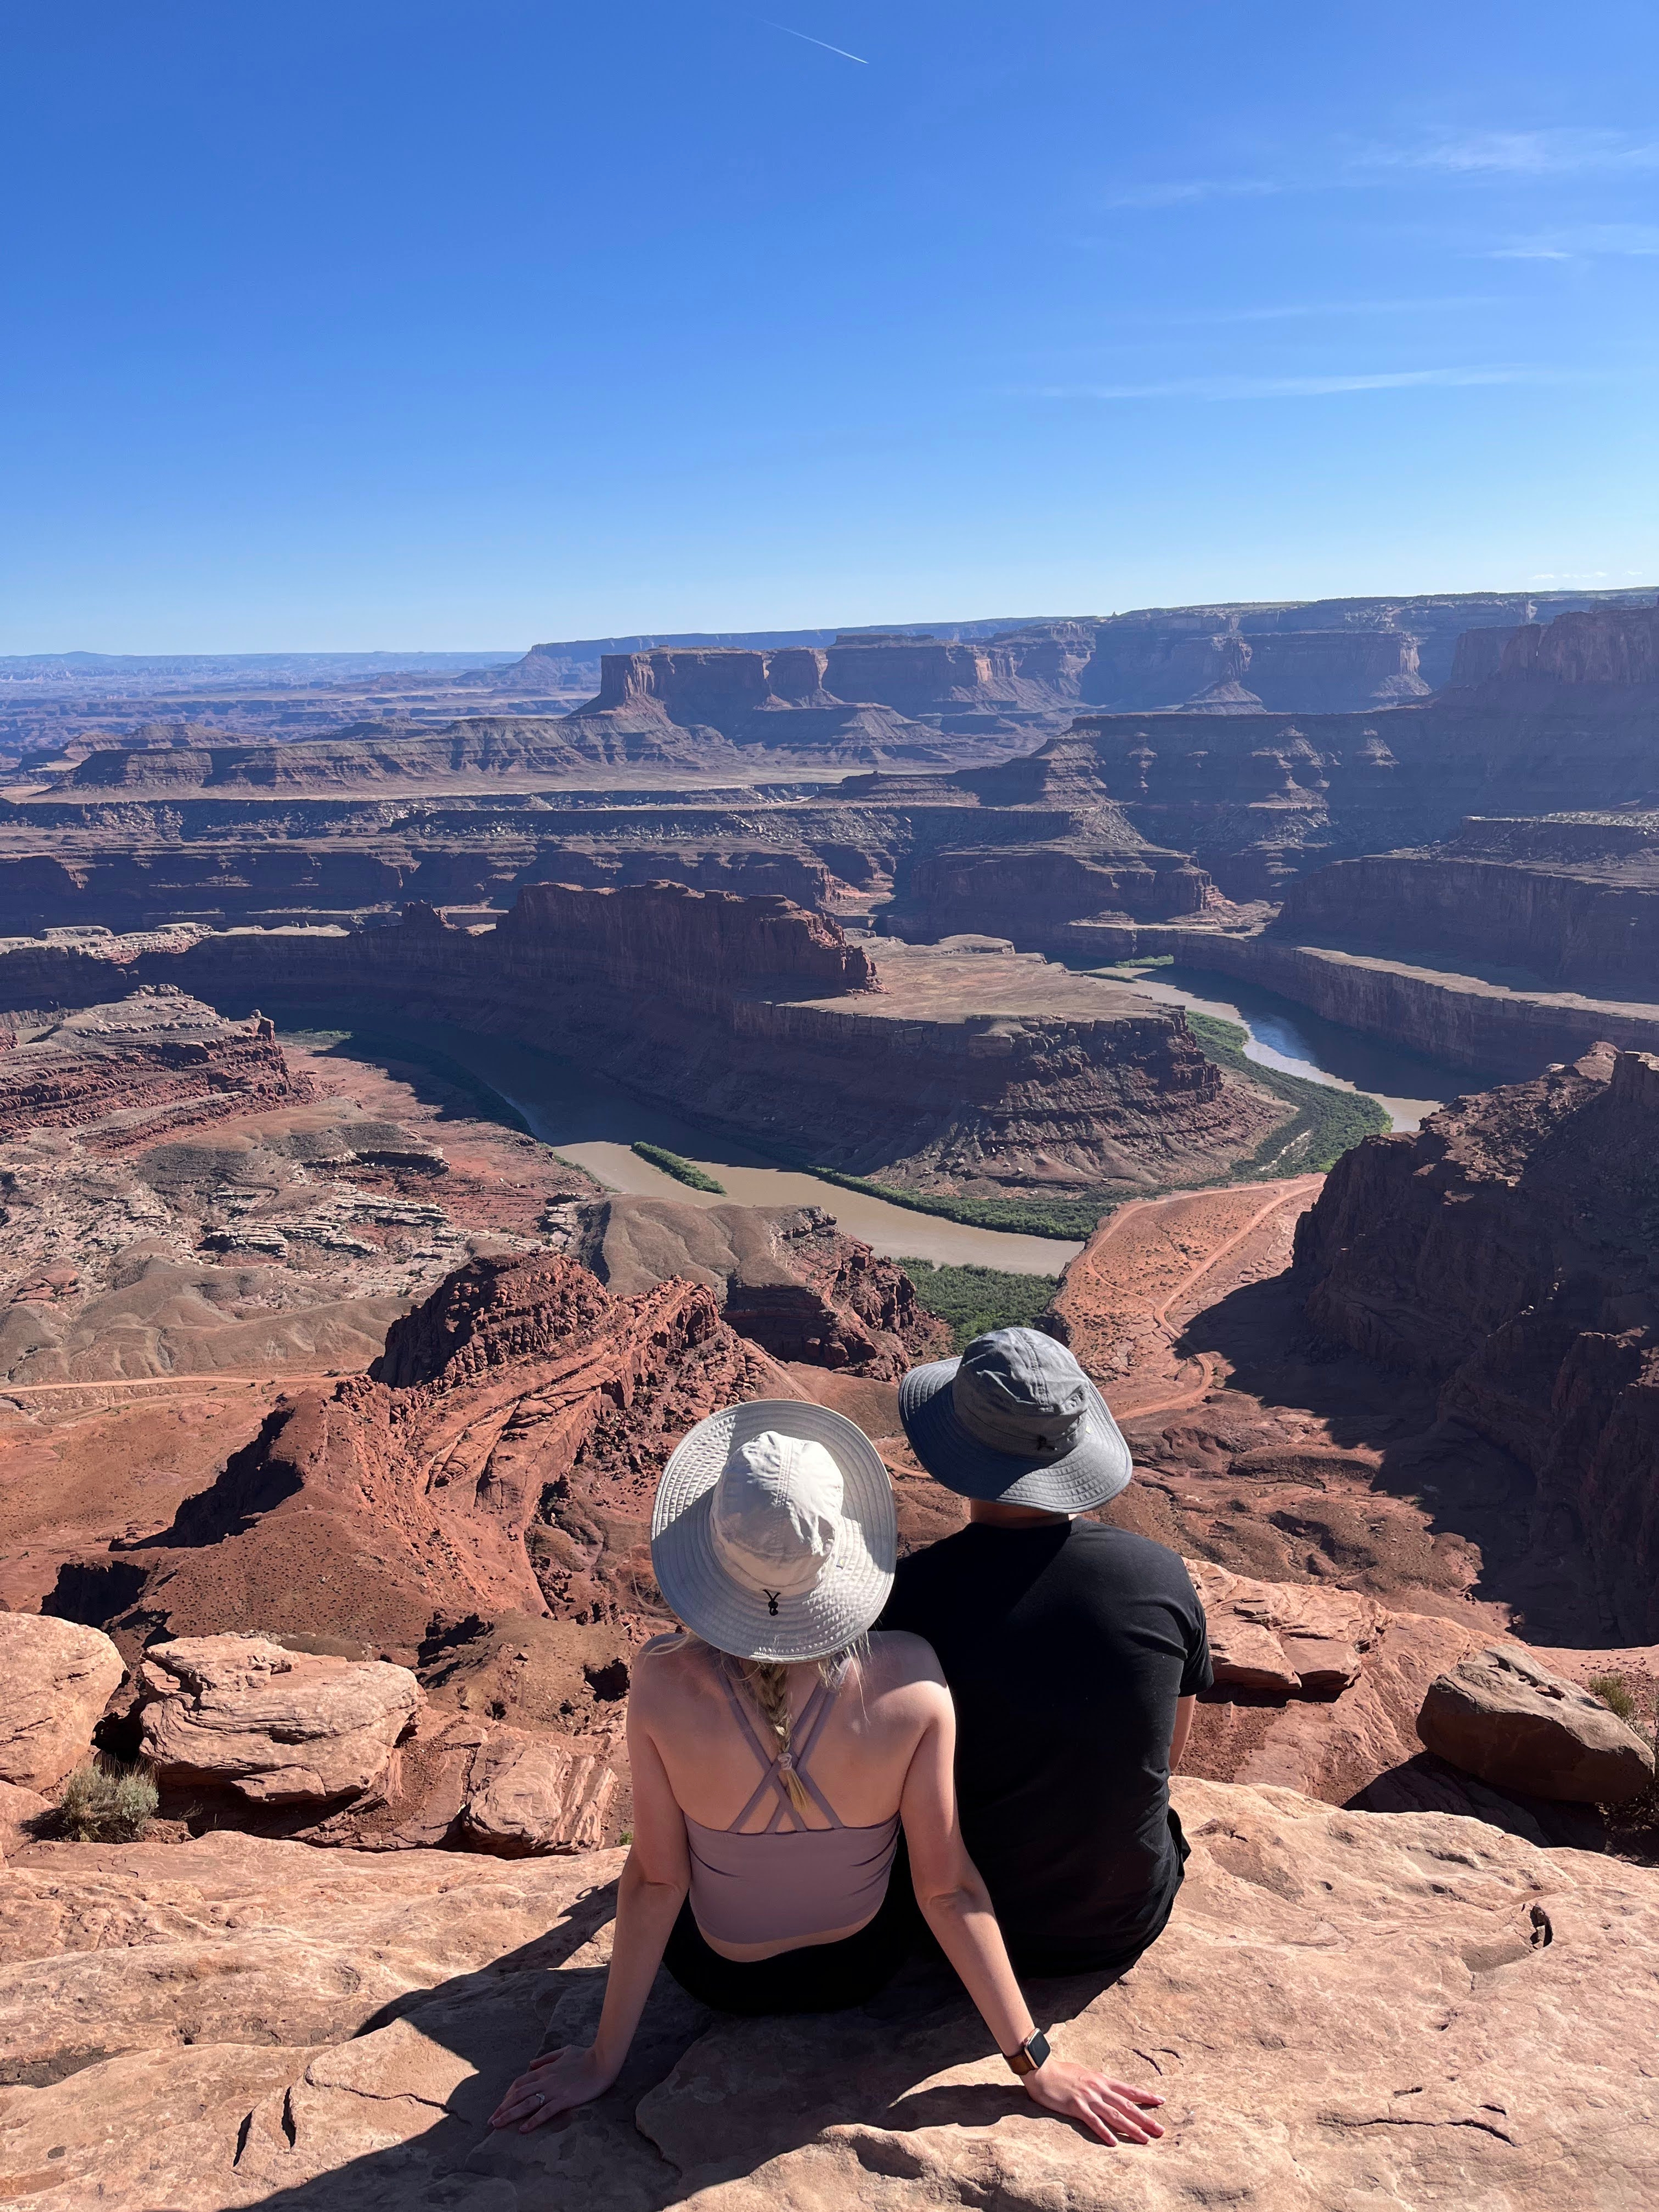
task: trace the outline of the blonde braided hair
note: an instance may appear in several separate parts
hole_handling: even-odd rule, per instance
[[[793,1807],[803,1821],[812,1802],[793,1763],[793,1722],[789,1709],[790,1665],[783,1662],[734,1657],[708,1646],[717,1666],[737,1677],[777,1743],[781,1779]],[[821,1681],[830,1689],[839,1686],[853,1665],[868,1656],[868,1637],[866,1632],[844,1646],[815,1662]],[[704,1641],[686,1630],[687,1641],[696,1644]]]

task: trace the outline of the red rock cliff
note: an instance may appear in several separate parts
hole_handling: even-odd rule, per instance
[[[1638,1641],[1659,1632],[1659,1305],[1651,1265],[1659,1217],[1659,1059],[1601,1046],[1574,1066],[1450,1104],[1414,1135],[1368,1139],[1340,1161],[1297,1231],[1296,1267],[1308,1286],[1308,1316],[1322,1333],[1377,1360],[1442,1378],[1441,1411],[1510,1452],[1535,1475],[1540,1524],[1563,1515],[1595,1567],[1610,1627]]]
[[[664,988],[694,995],[743,989],[758,983],[793,983],[812,997],[881,990],[874,964],[862,950],[848,945],[837,924],[781,896],[744,897],[720,891],[702,892],[678,884],[659,883],[615,890],[580,889],[562,883],[526,886],[501,930],[501,950],[508,957],[532,943],[552,951],[569,975],[629,989]]]
[[[1508,636],[1497,674],[1504,683],[1542,679],[1565,684],[1605,684],[1628,688],[1659,684],[1659,605],[1653,607],[1604,609],[1563,613],[1546,626],[1532,623],[1520,627]]]

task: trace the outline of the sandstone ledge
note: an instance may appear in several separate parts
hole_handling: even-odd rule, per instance
[[[1336,1023],[1485,1075],[1530,1078],[1551,1062],[1573,1060],[1602,1040],[1627,1050],[1659,1051],[1659,1002],[1613,1000],[1571,992],[1525,989],[1472,974],[1262,934],[1153,926],[1094,927],[1073,924],[1066,943],[1073,951],[1095,951],[1103,961],[1172,954],[1178,963],[1255,984]]]
[[[557,2203],[640,2212],[987,2206],[1176,2212],[1220,2202],[1260,2212],[1357,2212],[1373,2203],[1474,2212],[1636,2212],[1659,2191],[1659,2100],[1647,2061],[1659,1875],[1587,1853],[1540,1850],[1467,1818],[1349,1814],[1279,1790],[1182,1781],[1176,1794],[1194,1852],[1173,1925],[1142,1964],[1114,1989],[1086,1976],[1034,1985],[1035,2008],[1060,2051],[1163,2086],[1167,2140],[1141,2153],[1109,2152],[1030,2110],[946,1978],[914,1968],[868,2012],[793,2022],[716,2021],[661,1983],[626,2076],[599,2105],[529,2138],[485,2130],[493,2099],[538,2043],[588,2033],[599,1997],[605,1892],[621,1855],[503,1864],[413,1850],[390,1863],[222,1834],[178,1847],[34,1847],[0,1878],[5,1948],[0,2024],[12,2088],[0,2089],[0,2169],[68,2212],[112,2203],[189,2212],[278,2203],[288,2212],[532,2212]]]

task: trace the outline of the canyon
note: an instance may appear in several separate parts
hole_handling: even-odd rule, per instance
[[[885,1996],[876,2045],[865,2015],[759,2024],[720,2020],[665,1984],[617,2088],[557,2130],[491,2136],[487,2111],[531,2050],[587,2033],[600,1997],[629,1797],[618,1726],[633,1650],[662,1620],[644,1540],[657,1469],[686,1425],[733,1396],[815,1397],[860,1419],[888,1462],[907,1547],[958,1526],[961,1503],[920,1474],[897,1431],[895,1372],[938,1341],[899,1278],[826,1225],[578,1193],[553,1201],[556,1234],[467,1257],[392,1319],[375,1358],[239,1407],[171,1492],[129,1487],[126,1527],[64,1546],[18,1626],[114,1642],[114,1669],[76,1690],[83,1729],[112,1681],[101,1741],[148,1746],[165,1784],[149,1838],[122,1844],[52,1838],[49,1796],[10,1784],[0,1892],[0,2138],[9,2177],[69,2203],[521,2209],[591,2195],[641,2212],[867,2195],[898,2207],[1084,2185],[1127,2206],[1103,2156],[1022,2112],[945,1971],[918,1963]],[[1562,1485],[1534,1481],[1523,1455],[1551,1417],[1513,1395],[1543,1339],[1488,1370],[1509,1306],[1458,1298],[1500,1282],[1531,1316],[1546,1253],[1565,1291],[1542,1325],[1558,1356],[1574,1327],[1594,1359],[1610,1318],[1581,1291],[1592,1207],[1604,1290],[1630,1340],[1638,1247],[1616,1245],[1659,1066],[1606,1052],[1589,1066],[1449,1109],[1416,1138],[1370,1139],[1334,1175],[1133,1201],[1109,1217],[1063,1280],[1050,1317],[1106,1388],[1136,1455],[1137,1479],[1106,1515],[1181,1547],[1205,1596],[1218,1669],[1174,1792],[1194,1852],[1172,1928],[1128,1978],[1062,1979],[1036,1992],[1049,2033],[1111,2065],[1152,2052],[1170,2134],[1121,2185],[1155,2205],[1239,2186],[1309,2208],[1378,2179],[1419,2204],[1484,2191],[1635,2208],[1656,2179],[1639,2051],[1656,1874],[1618,1812],[1492,1785],[1423,1747],[1416,1720],[1431,1687],[1494,1647],[1570,1686],[1618,1673],[1651,1715],[1658,1653],[1612,1640],[1646,1625],[1606,1606],[1652,1580],[1589,1542],[1589,1514],[1613,1506],[1613,1459],[1565,1526]],[[295,1066],[273,1109],[271,1044],[251,1022],[236,1033],[266,1051],[242,1101],[252,1121],[342,1105],[292,1093],[341,1075],[325,1053]],[[107,1514],[123,1412],[79,1400]],[[383,1130],[361,1152],[454,1152],[453,1124],[406,1109],[401,1147]],[[862,1324],[870,1350],[798,1334],[809,1293]],[[1567,2033],[1594,2094],[1534,2087]],[[62,1479],[33,1490],[38,1558],[64,1530]],[[260,1732],[276,1711],[317,1739],[308,1770]],[[1437,1302],[1402,1347],[1386,1331],[1433,1284]],[[211,1018],[154,991],[138,1003],[200,1031]],[[765,1348],[787,1267],[793,1334]],[[1451,1234],[1470,1249],[1431,1278],[1427,1256]],[[89,1129],[110,1126],[108,1088],[88,1084]],[[1649,1448],[1610,1401],[1607,1439]],[[1276,2022],[1269,2074],[1254,2062],[1264,2016]],[[1612,1386],[1642,1389],[1622,1342]],[[221,1705],[210,1757],[192,1719]]]
[[[657,653],[842,653],[830,693],[925,716],[1023,705],[1058,714],[1074,702],[1130,709],[1177,707],[1211,694],[1216,708],[1355,708],[1442,687],[1451,678],[1458,636],[1468,630],[1518,629],[1559,612],[1626,605],[1641,594],[1629,591],[1556,592],[1409,595],[1268,604],[1238,602],[1080,617],[927,622],[877,628],[623,636],[538,643],[525,653],[114,656],[88,653],[0,657],[0,744],[27,754],[149,732],[165,744],[170,726],[192,723],[233,736],[272,735],[281,740],[321,734],[345,721],[388,715],[416,726],[455,718],[491,695],[560,714],[601,694],[605,661]],[[973,648],[966,664],[936,647]]]
[[[102,1003],[131,982],[170,982],[229,1011],[262,1005],[446,1020],[556,1048],[637,1091],[770,1148],[784,1160],[967,1195],[1028,1195],[1182,1180],[1222,1171],[1285,1117],[1284,1109],[1207,1062],[1178,1011],[1032,958],[895,945],[879,969],[833,921],[781,898],[744,898],[665,884],[611,891],[543,884],[525,888],[511,913],[492,928],[453,927],[431,908],[412,905],[395,928],[179,933],[164,939],[18,940],[0,951],[0,1005]]]
[[[0,1637],[24,1698],[0,1724],[0,2191],[80,2204],[526,2212],[556,2200],[636,2207],[1219,2201],[1638,2205],[1658,2181],[1643,2035],[1656,1872],[1650,1750],[1659,1699],[1652,1416],[1659,1004],[1653,1000],[1656,658],[1650,592],[1225,605],[885,631],[587,640],[458,666],[61,672],[9,706],[18,763],[0,800]],[[1103,1516],[1178,1550],[1205,1601],[1216,1667],[1175,1787],[1194,1856],[1172,1929],[1127,1978],[1045,1985],[1042,2016],[1066,2049],[1164,2076],[1170,2137],[1126,2170],[1014,2106],[953,1984],[917,1962],[868,2019],[722,2021],[663,1984],[623,2081],[565,2126],[521,2140],[482,2123],[530,2051],[588,2032],[599,2000],[632,1795],[623,1725],[634,1654],[665,1622],[646,1537],[660,1466],[702,1413],[755,1396],[829,1405],[860,1425],[888,1466],[906,1549],[961,1525],[902,1438],[896,1380],[953,1340],[902,1260],[841,1225],[836,1178],[1012,1225],[1060,1205],[1082,1225],[1007,1240],[1011,1262],[1060,1276],[1040,1325],[1072,1346],[1117,1413],[1136,1478]],[[1246,983],[1437,1061],[1438,1111],[1304,1173],[1287,1100],[1146,977]],[[697,1156],[817,1168],[817,1202],[757,1206],[670,1180],[606,1188],[604,1144],[556,1150],[466,1057],[465,1038],[558,1063],[673,1119]],[[67,1777],[92,1754],[150,1763],[160,1798],[143,1841],[72,1841]],[[1518,1765],[1490,1754],[1504,1697],[1553,1738]]]
[[[1419,1137],[1368,1142],[1344,1158],[1298,1231],[1296,1270],[1309,1284],[1309,1318],[1322,1333],[1376,1361],[1432,1380],[1442,1416],[1524,1467],[1534,1486],[1533,1518],[1561,1549],[1580,1548],[1590,1564],[1607,1629],[1637,1641],[1659,1633],[1654,1596],[1656,1528],[1652,1424],[1656,1364],[1651,1259],[1659,1224],[1653,1133],[1659,1106],[1659,1057],[1604,1048],[1533,1081],[1464,1100],[1432,1118]]]

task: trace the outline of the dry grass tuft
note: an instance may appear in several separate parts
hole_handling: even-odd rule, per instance
[[[100,1759],[76,1768],[64,1782],[52,1825],[58,1834],[82,1842],[123,1842],[140,1839],[156,1812],[159,1800],[156,1786],[149,1772],[139,1767],[124,1767]]]

